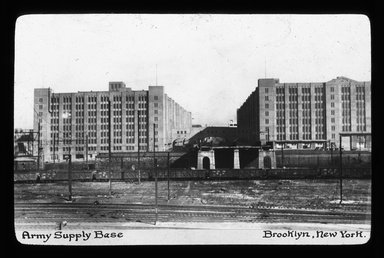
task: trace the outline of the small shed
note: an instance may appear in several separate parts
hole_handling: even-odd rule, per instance
[[[35,170],[37,165],[36,158],[30,157],[15,157],[14,160],[14,170],[17,171],[26,171]]]

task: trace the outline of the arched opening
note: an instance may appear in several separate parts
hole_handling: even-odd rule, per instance
[[[263,160],[264,164],[264,168],[270,169],[271,167],[271,162],[272,164],[270,156],[265,156]]]
[[[210,167],[210,159],[208,157],[204,157],[203,160],[203,169],[208,169],[209,171]]]

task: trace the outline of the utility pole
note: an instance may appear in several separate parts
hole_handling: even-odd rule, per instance
[[[342,137],[340,133],[339,140],[339,146],[340,162],[340,182],[339,180],[340,186],[340,205],[342,202],[342,175],[343,177],[342,168]]]
[[[34,149],[35,135],[37,133],[33,131],[32,136],[32,156],[34,156]]]
[[[137,126],[138,124],[137,129],[138,127],[137,132],[137,141],[138,145],[137,149],[138,153],[138,183],[141,184],[140,163],[140,125],[139,114],[139,110],[137,110]]]
[[[69,201],[72,201],[72,177],[71,160],[71,147],[69,147],[68,162],[68,180],[69,186],[68,184],[69,188]]]
[[[111,112],[111,102],[112,101],[108,100],[108,114],[109,112],[108,121],[108,131],[109,155],[109,197],[111,197],[112,186],[111,181]]]
[[[54,133],[53,148],[53,163],[55,164],[56,155],[55,151],[56,147],[56,133]]]
[[[86,147],[85,145],[86,151],[86,161],[87,171],[88,169],[88,134],[86,134]]]
[[[167,181],[168,181],[167,185],[168,201],[170,200],[170,153],[168,150],[167,161]]]
[[[155,151],[155,122],[153,125],[153,144],[153,151],[154,165],[155,183],[155,217],[156,215],[155,221],[155,225],[158,219],[158,204],[157,199],[158,195],[157,180],[157,170],[156,166],[157,166]]]
[[[38,164],[38,170],[40,170],[40,120],[38,123],[38,154],[37,152],[38,156],[38,159],[37,164],[38,162],[37,166]]]

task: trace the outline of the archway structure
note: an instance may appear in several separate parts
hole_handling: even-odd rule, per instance
[[[204,158],[208,158],[209,160],[209,169],[215,169],[215,155],[214,150],[210,149],[211,150],[199,150],[198,155],[197,169],[202,170],[200,169],[204,169],[204,165],[203,167],[204,161],[203,163]]]
[[[265,169],[276,168],[276,158],[274,149],[268,150],[259,149],[258,166],[258,168]]]

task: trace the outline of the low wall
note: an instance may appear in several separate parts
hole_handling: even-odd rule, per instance
[[[266,179],[315,179],[340,178],[340,170],[333,168],[320,168],[314,169],[292,168],[290,169],[240,169],[200,170],[178,169],[170,169],[168,174],[168,169],[157,169],[157,175],[159,180],[168,180],[166,179],[175,180],[232,180],[241,179],[245,180]],[[14,182],[37,182],[68,181],[68,171],[59,170],[61,171],[47,171],[23,173],[14,173]],[[109,180],[109,170],[93,171],[78,171],[74,170],[72,173],[72,180],[76,181]],[[371,178],[371,168],[343,168],[342,173],[343,178]],[[139,177],[139,171],[119,170],[111,170],[112,180],[119,180],[136,181]],[[154,180],[155,174],[154,169],[141,169],[140,174],[141,180]]]
[[[293,167],[312,168],[320,167],[327,168],[338,168],[340,163],[340,156],[338,151],[293,150],[275,150],[276,160],[276,166],[280,168],[284,167],[289,168]],[[343,166],[348,167],[362,167],[367,168],[371,167],[371,152],[363,151],[343,151],[342,155],[343,159]],[[170,153],[170,164],[171,168],[177,169],[194,167],[197,168],[197,151],[188,153],[182,152]],[[112,157],[112,169],[131,169],[133,165],[137,169],[139,166],[137,157],[137,153],[130,153],[120,157]],[[247,152],[240,149],[240,168],[251,169],[257,166],[258,153],[255,150]],[[153,166],[153,153],[140,153],[140,168],[145,169],[151,169]],[[95,161],[89,161],[90,169],[106,169],[109,165],[107,158],[102,158]],[[60,170],[68,170],[68,162],[54,163],[44,164],[44,170],[48,171],[53,169]],[[162,152],[156,154],[157,163],[159,168],[166,168],[168,159],[167,153]],[[85,162],[72,162],[72,166],[73,170],[84,170],[86,166]],[[231,168],[230,165],[224,166],[220,160],[215,160],[216,168]],[[228,164],[233,164],[233,157]]]
[[[282,150],[275,150],[277,166],[280,167],[337,167],[340,165],[340,153],[337,151],[328,151],[288,150],[280,151]],[[371,167],[371,152],[363,151],[365,152],[353,151],[342,151],[342,162],[343,166],[350,167],[356,166],[359,167]]]

